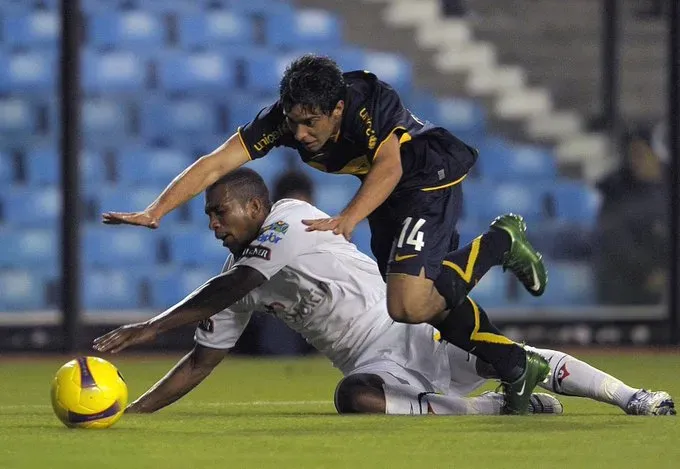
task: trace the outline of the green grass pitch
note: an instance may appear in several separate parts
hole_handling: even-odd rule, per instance
[[[628,417],[618,409],[583,399],[563,398],[566,413],[561,416],[492,417],[442,417],[336,416],[332,402],[333,391],[340,376],[323,358],[279,360],[226,359],[204,383],[178,403],[152,415],[128,415],[109,430],[68,430],[53,416],[49,402],[49,382],[66,357],[0,359],[0,469],[28,468],[65,469],[148,468],[152,469],[303,468],[599,468],[680,468],[680,423],[677,418]],[[680,355],[637,353],[573,353],[635,385],[665,389],[680,398]],[[122,355],[105,357],[117,365],[126,378],[133,399],[169,369],[177,357],[134,357]]]

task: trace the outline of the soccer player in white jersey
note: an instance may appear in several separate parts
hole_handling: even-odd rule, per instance
[[[385,307],[385,285],[376,263],[344,238],[330,232],[306,231],[300,220],[325,217],[324,213],[306,202],[286,198],[271,206],[267,188],[260,176],[250,169],[238,169],[211,186],[206,193],[206,208],[211,230],[235,256],[236,262],[227,262],[221,274],[209,280],[180,302],[148,321],[123,326],[94,340],[94,349],[103,352],[118,352],[132,345],[152,340],[160,333],[179,326],[199,322],[195,336],[196,346],[169,373],[129,407],[130,412],[153,412],[176,401],[200,383],[234,346],[254,311],[269,311],[299,332],[344,374],[335,392],[336,409],[341,413],[433,414],[502,414],[505,408],[503,394],[489,393],[473,398],[463,397],[492,377],[493,368],[453,345],[435,340],[436,330],[428,324],[413,325],[393,322]],[[552,350],[532,349],[549,360],[553,376],[542,386],[559,394],[587,397],[619,406],[629,414],[675,414],[674,403],[667,393],[631,388],[619,380],[564,353]],[[562,407],[558,400],[547,395],[533,395],[529,409],[534,412],[561,413]]]

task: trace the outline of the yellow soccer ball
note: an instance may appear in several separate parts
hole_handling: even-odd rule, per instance
[[[76,428],[108,428],[118,421],[123,414],[127,404],[128,396],[127,386],[116,367],[107,361],[96,357],[79,357],[64,364],[57,372],[52,382],[51,389],[51,398],[53,409],[56,415],[67,427]]]

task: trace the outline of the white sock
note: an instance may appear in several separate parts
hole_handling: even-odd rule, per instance
[[[450,395],[443,395],[432,393],[423,393],[410,385],[392,384],[383,386],[386,403],[386,414],[399,415],[423,415],[427,414],[446,415],[501,415],[502,400],[484,396],[466,398]]]
[[[570,396],[585,397],[617,406],[624,410],[631,397],[639,390],[630,387],[618,379],[592,366],[569,355],[559,351],[526,347],[527,349],[535,351],[547,359],[550,363],[552,376],[547,384],[541,384],[541,386],[556,393]]]

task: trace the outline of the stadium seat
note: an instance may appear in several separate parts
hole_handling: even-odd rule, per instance
[[[204,224],[197,228],[181,229],[174,230],[168,235],[167,240],[170,256],[170,261],[179,266],[194,266],[212,268],[213,271],[219,272],[229,254],[229,250],[222,245],[222,241],[215,238],[213,232],[208,230],[208,219],[206,215]]]
[[[134,185],[150,184],[167,185],[178,174],[191,164],[192,160],[188,155],[181,151],[168,148],[138,147],[120,148],[117,159],[118,179],[121,184]]]
[[[408,92],[412,86],[412,68],[411,63],[400,55],[391,53],[366,51],[364,61],[362,68],[375,74],[383,81],[387,83],[400,92]]]
[[[506,142],[487,143],[479,146],[480,154],[476,164],[481,177],[494,180],[515,180],[520,181],[525,180],[532,183],[551,181],[557,177],[557,171],[555,157],[548,151],[539,147],[525,145],[519,146],[512,146]]]
[[[124,11],[110,11],[95,13],[91,15],[88,22],[89,45],[99,48],[133,48],[138,53],[146,48],[157,48],[163,45],[166,36],[165,25],[160,16],[141,10],[128,10]]]
[[[228,0],[228,9],[243,14],[257,15],[264,18],[265,20],[269,17],[289,18],[295,11],[291,5],[287,4],[285,0],[250,0],[246,1],[238,0]],[[201,0],[205,3],[210,3],[210,0]]]
[[[130,111],[127,105],[119,101],[106,99],[88,99],[83,104],[81,121],[83,130],[84,144],[93,147],[114,143],[118,144],[130,136],[131,132],[130,126],[131,118]]]
[[[204,53],[193,53],[189,54],[171,53],[161,58],[158,65],[159,83],[162,89],[172,93],[188,93],[194,95],[217,93],[221,94],[235,85],[235,67],[231,60],[221,54],[210,52]]]
[[[496,268],[488,271],[474,288],[470,294],[474,301],[484,308],[493,307],[501,307],[507,305],[508,279],[510,278],[500,269]]]
[[[550,195],[554,204],[555,214],[556,219],[563,222],[579,225],[583,227],[590,228],[594,227],[598,217],[601,200],[600,194],[593,188],[583,183],[574,181],[561,181],[550,188]]]
[[[60,20],[57,11],[49,11],[13,12],[9,11],[2,19],[2,39],[5,45],[10,48],[39,48],[50,47],[55,48],[59,42],[60,30]]]
[[[363,221],[358,225],[357,225],[353,233],[352,232],[351,242],[355,244],[359,250],[370,257],[374,258],[373,254],[371,250],[371,235],[370,228],[367,221]]]
[[[24,226],[32,226],[43,227],[53,225],[58,222],[61,212],[61,193],[59,189],[53,186],[35,188],[11,187],[5,187],[2,196],[2,210],[4,217],[4,222],[11,226],[19,227]]]
[[[4,268],[8,267],[13,268],[31,267],[46,268],[49,266],[56,266],[59,256],[60,249],[58,245],[57,234],[55,230],[34,229],[29,230],[9,229],[0,229],[0,244],[3,248],[0,251],[0,267]]]
[[[313,9],[303,9],[289,15],[270,15],[266,18],[265,33],[267,43],[271,46],[279,48],[284,47],[296,49],[307,47],[310,43],[317,47],[336,47],[340,46],[342,38],[340,21],[336,16],[326,11]]]
[[[44,280],[39,272],[23,270],[15,270],[0,270],[0,311],[6,312],[20,310],[36,310],[46,307],[46,288]]]
[[[268,96],[262,97],[249,94],[237,94],[229,97],[226,101],[226,107],[228,119],[228,128],[235,130],[239,127],[251,122],[262,109],[276,103],[278,96]]]
[[[596,304],[595,280],[591,265],[583,262],[556,262],[546,259],[546,265],[548,269],[550,280],[545,292],[541,297],[534,298],[521,287],[519,300],[521,304],[548,306],[584,306]]]
[[[166,184],[155,186],[148,186],[131,188],[124,186],[109,185],[101,188],[98,191],[89,193],[94,200],[95,209],[96,213],[111,211],[128,212],[141,210],[149,205],[162,191],[165,188]],[[175,223],[180,223],[186,218],[185,211],[180,208],[171,212],[164,217],[163,222],[164,225]]]
[[[218,134],[220,130],[218,110],[217,106],[209,100],[187,99],[174,100],[152,99],[140,104],[140,134],[147,143],[181,141],[188,139],[195,139],[202,140],[205,136]]]
[[[246,163],[245,167],[252,169],[260,174],[269,188],[271,187],[276,177],[291,168],[285,151],[279,148],[275,148],[264,157]]]
[[[99,53],[87,48],[83,53],[82,61],[83,79],[83,88],[88,95],[100,93],[109,94],[134,93],[142,91],[146,84],[147,74],[147,64],[139,55],[128,51],[122,51]]]
[[[83,292],[83,305],[86,309],[109,310],[115,310],[138,309],[142,304],[140,279],[132,269],[120,270],[109,270],[85,269],[83,276],[84,281]]]
[[[0,183],[6,183],[11,182],[15,180],[16,174],[15,161],[7,154],[0,152]]]
[[[495,217],[510,212],[521,214],[528,223],[544,220],[545,215],[545,190],[541,187],[537,187],[516,183],[491,184],[487,182],[465,181],[462,186],[465,194],[463,207],[464,217],[481,221],[489,224]]]
[[[244,15],[240,15],[232,11],[218,11],[216,12],[197,12],[179,16],[178,20],[179,36],[179,43],[184,48],[212,48],[222,45],[236,45],[253,44],[255,37],[255,29],[252,21]]]
[[[135,229],[131,227],[126,227],[114,230],[103,226],[87,226],[84,231],[83,236],[84,261],[86,265],[101,267],[119,267],[139,265],[143,266],[155,263],[158,257],[158,246],[159,236],[152,231]]]
[[[28,100],[12,98],[0,99],[0,137],[5,138],[18,138],[36,133],[38,126],[38,111],[37,106]]]
[[[51,185],[59,184],[60,178],[61,157],[59,151],[53,147],[43,147],[31,150],[24,157],[24,166],[26,174],[26,179],[29,184],[36,187],[40,187],[46,184]],[[106,174],[103,160],[101,154],[88,151],[81,152],[80,165],[80,174],[83,184],[98,184],[104,182],[106,178]]]
[[[346,176],[332,176],[334,179],[327,178],[327,182],[320,184],[316,183],[316,206],[329,215],[334,216],[340,213],[344,209],[355,194],[361,184],[357,179]],[[318,181],[320,177],[316,177],[312,180]]]
[[[43,50],[39,51],[34,50],[29,52],[20,52],[9,54],[5,56],[0,55],[0,93],[24,94],[37,95],[48,95],[56,89],[58,64],[55,52]]]
[[[443,98],[436,101],[436,111],[432,121],[435,124],[446,128],[456,135],[483,134],[485,131],[486,123],[484,110],[472,100],[456,98]]]
[[[211,268],[195,269],[169,269],[161,271],[150,279],[150,290],[151,306],[155,308],[166,308],[176,303],[214,276],[220,273],[221,266],[216,269]]]

